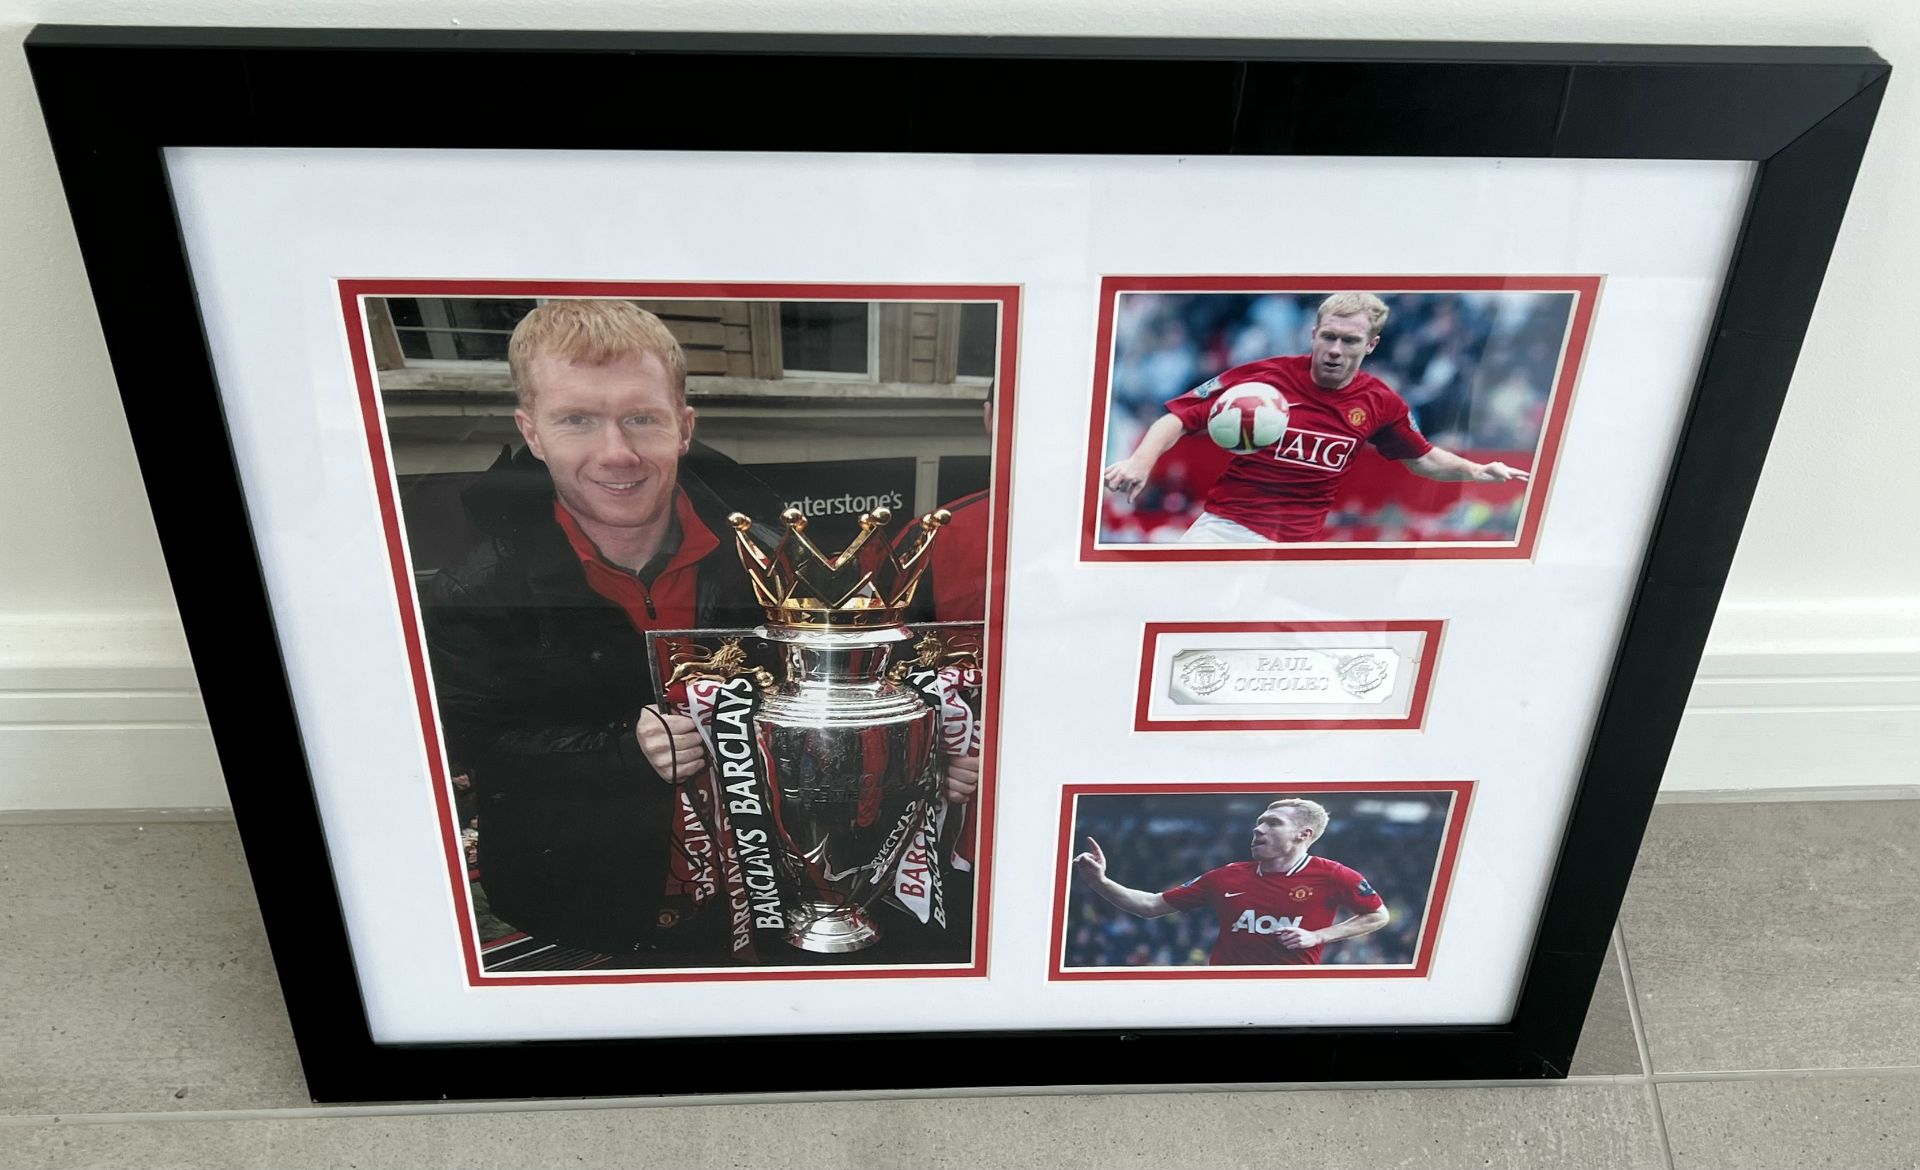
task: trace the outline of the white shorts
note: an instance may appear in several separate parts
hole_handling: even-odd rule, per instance
[[[1264,544],[1272,542],[1237,522],[1216,516],[1203,511],[1189,528],[1179,539],[1179,543]]]

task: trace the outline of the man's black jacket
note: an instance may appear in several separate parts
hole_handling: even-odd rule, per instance
[[[466,510],[485,538],[459,566],[437,574],[422,597],[434,687],[450,758],[468,770],[479,800],[481,879],[494,915],[535,937],[613,955],[648,946],[660,912],[669,851],[674,790],[649,766],[634,737],[640,708],[656,700],[643,639],[621,607],[590,590],[579,559],[553,515],[554,493],[546,466],[524,449],[501,456],[461,497]],[[663,627],[752,627],[763,620],[724,517],[736,509],[771,527],[781,506],[766,488],[712,450],[698,447],[680,462],[679,487],[721,544],[698,565],[695,612],[659,615]]]

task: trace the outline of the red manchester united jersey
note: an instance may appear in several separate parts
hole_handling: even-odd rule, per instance
[[[984,621],[989,527],[992,519],[989,492],[981,491],[942,506],[950,511],[950,520],[939,532],[931,552],[931,563],[925,588],[932,590],[935,621]],[[902,536],[900,544],[908,547],[915,528],[911,524]]]
[[[1384,903],[1362,875],[1338,862],[1309,855],[1288,872],[1261,874],[1253,861],[1236,862],[1207,872],[1182,885],[1163,891],[1166,901],[1182,911],[1211,905],[1218,917],[1219,935],[1209,961],[1214,965],[1286,965],[1319,964],[1324,948],[1290,949],[1279,943],[1278,932],[1288,926],[1311,931],[1321,930],[1348,916],[1378,909]]]
[[[989,529],[992,517],[989,492],[983,490],[942,505],[950,512],[950,521],[939,531],[930,554],[930,566],[921,581],[917,615],[936,622],[984,621],[986,580],[989,556]],[[956,868],[970,870],[976,859],[978,828],[972,802],[954,811],[963,817],[951,851]],[[918,525],[908,524],[895,540],[895,553],[904,556],[917,547],[920,539]]]
[[[1432,446],[1412,425],[1406,403],[1382,381],[1362,371],[1341,391],[1326,391],[1311,379],[1309,355],[1272,357],[1235,367],[1167,403],[1167,409],[1179,418],[1188,432],[1204,431],[1209,410],[1220,391],[1246,382],[1261,382],[1278,388],[1290,405],[1288,426],[1279,443],[1234,457],[1209,491],[1203,507],[1210,514],[1238,523],[1273,541],[1308,541],[1318,539],[1341,477],[1362,442],[1371,442],[1387,459],[1418,459]]]

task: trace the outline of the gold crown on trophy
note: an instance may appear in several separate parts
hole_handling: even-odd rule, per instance
[[[880,532],[893,519],[890,509],[878,508],[860,517],[860,531],[838,555],[825,554],[805,533],[807,518],[797,509],[789,508],[780,515],[786,533],[768,550],[751,537],[752,518],[737,512],[727,517],[736,532],[736,548],[770,624],[825,629],[867,629],[900,624],[928,563],[928,555],[936,535],[952,516],[945,508],[927,514],[918,521],[919,537],[911,551],[899,556]]]

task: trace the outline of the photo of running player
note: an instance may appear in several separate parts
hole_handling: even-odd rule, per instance
[[[1529,555],[1599,281],[1589,278],[1506,280],[1427,280],[1419,291],[1283,288],[1215,292],[1157,291],[1167,280],[1109,278],[1104,301],[1085,554],[1091,559],[1215,559],[1241,548],[1255,555],[1372,556],[1451,545],[1466,555]]]
[[[1070,850],[1056,944],[1056,977],[1151,974],[1261,968],[1280,974],[1311,975],[1324,968],[1400,975],[1424,966],[1434,938],[1470,785],[1463,784],[1320,785],[1311,791],[1277,792],[1242,787],[1232,791],[1117,791],[1091,786],[1069,796]]]

